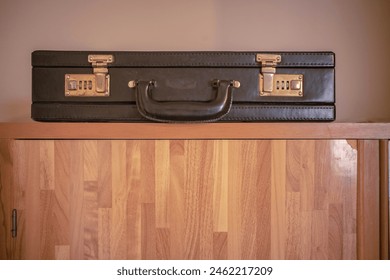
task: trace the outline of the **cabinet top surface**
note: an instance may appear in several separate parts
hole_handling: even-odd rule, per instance
[[[0,123],[0,138],[7,139],[390,139],[390,123],[218,123],[196,124],[172,124],[150,123],[44,123],[29,121],[31,122],[6,122]]]

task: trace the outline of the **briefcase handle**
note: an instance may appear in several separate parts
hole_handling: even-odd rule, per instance
[[[194,101],[158,101],[152,98],[152,89],[157,86],[156,81],[133,81],[135,80],[129,82],[129,88],[136,88],[136,102],[139,113],[146,118],[154,121],[167,122],[209,122],[216,121],[224,117],[231,109],[233,97],[232,94],[232,88],[237,88],[241,85],[238,81],[232,80],[212,80],[211,85],[215,88],[217,88],[217,93],[215,99],[206,102]]]

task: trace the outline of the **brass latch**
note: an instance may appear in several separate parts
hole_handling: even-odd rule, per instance
[[[271,54],[256,54],[256,61],[261,63],[261,72],[259,75],[259,92],[261,96],[276,96],[299,97],[303,96],[303,74],[276,74],[276,68],[277,64],[281,62],[281,55]]]
[[[65,96],[90,97],[100,97],[109,96],[110,80],[110,75],[108,74],[108,70],[107,65],[115,60],[114,59],[113,55],[88,55],[88,62],[92,64],[93,70],[93,74],[65,74]]]

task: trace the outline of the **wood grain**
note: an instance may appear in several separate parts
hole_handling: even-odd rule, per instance
[[[127,150],[126,141],[122,140],[123,141],[116,141],[112,143],[112,197],[113,201],[112,206],[112,217],[111,232],[112,236],[111,240],[111,257],[114,259],[127,259],[127,245],[129,238],[132,242],[138,239],[132,239],[136,236],[129,236],[130,231],[128,230],[127,219],[128,216],[132,217],[136,216],[137,219],[139,214],[128,213],[129,194],[132,186],[127,183]],[[138,170],[136,176],[139,178],[139,167],[134,155],[129,154],[130,161],[129,164],[136,167],[130,170],[129,174],[131,177],[134,169]],[[139,228],[135,220],[132,224],[134,228]],[[133,184],[139,185],[139,179]]]
[[[13,167],[13,163],[12,156],[13,153],[12,142],[8,140],[0,140],[0,258],[1,260],[13,258],[12,254],[11,223],[11,213],[13,205],[12,199],[13,179],[12,172]]]
[[[18,258],[37,259],[292,259],[356,259],[356,239],[357,156],[356,141],[334,140],[206,140],[16,140],[9,159],[13,159],[14,189],[23,220],[21,231],[21,249]]]
[[[359,158],[358,175],[358,194],[357,201],[358,205],[357,218],[359,221],[357,228],[358,232],[357,248],[358,259],[379,259],[380,255],[380,185],[379,152],[379,142],[374,140],[359,140],[358,143]]]
[[[380,143],[380,198],[380,231],[381,247],[380,251],[381,259],[386,260],[390,259],[389,251],[390,247],[390,236],[389,232],[390,218],[390,210],[389,206],[390,198],[389,187],[390,189],[389,180],[389,162],[390,158],[389,149],[389,140],[381,140]]]
[[[69,158],[63,167],[69,170],[69,178],[60,178],[68,182],[69,190],[69,200],[70,204],[69,213],[69,231],[70,259],[85,259],[84,248],[84,233],[85,213],[84,190],[84,176],[83,172],[84,168],[83,142],[79,141],[71,141],[65,140],[61,144],[67,146],[66,150],[68,151]]]
[[[272,141],[271,146],[271,226],[271,259],[285,259],[286,257],[285,247],[287,234],[285,227],[287,223],[286,218],[287,213],[286,210],[286,170],[287,166],[286,161],[286,147],[287,141],[283,140]]]
[[[14,156],[14,162],[15,166],[14,173],[14,180],[15,184],[13,189],[15,207],[18,211],[18,237],[15,246],[15,258],[38,259],[42,258],[41,249],[45,248],[41,243],[42,224],[41,221],[46,216],[41,214],[40,209],[45,206],[46,200],[41,201],[40,176],[40,149],[38,141],[18,141],[14,143],[16,156]]]

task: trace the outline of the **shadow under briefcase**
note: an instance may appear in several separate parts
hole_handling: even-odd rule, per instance
[[[155,121],[166,122],[212,122],[216,121],[235,122],[246,121],[250,122],[273,121],[331,121],[335,119],[335,61],[333,52],[138,52],[34,51],[32,55],[32,102],[31,115],[33,119],[38,121],[139,122]]]

